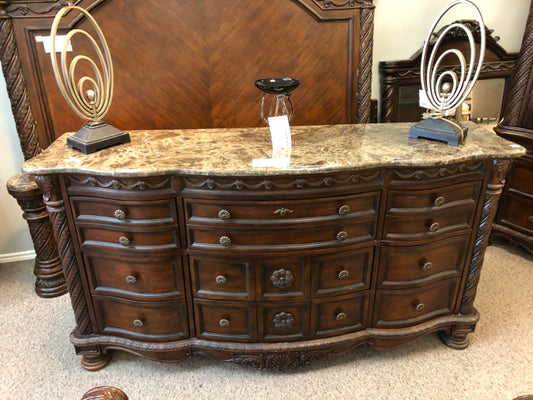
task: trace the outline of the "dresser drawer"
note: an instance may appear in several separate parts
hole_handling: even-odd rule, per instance
[[[189,333],[186,305],[185,300],[180,300],[164,302],[146,302],[120,299],[115,297],[93,296],[99,332],[103,334],[114,335],[138,340],[153,341],[169,341],[189,338]]]
[[[422,322],[439,316],[451,314],[455,305],[458,288],[458,279],[449,279],[422,288],[418,288],[397,290],[377,290],[374,309],[373,326],[378,327],[400,327],[407,326]]]
[[[521,197],[508,194],[503,194],[499,210],[499,219],[498,223],[501,225],[505,225],[514,229],[521,231],[530,236],[533,236],[533,201]]]
[[[461,275],[469,246],[470,235],[463,235],[423,245],[399,247],[395,246],[383,246],[381,249],[380,264],[378,276],[378,287],[400,287],[408,285],[422,285],[432,280]]]
[[[194,254],[189,254],[189,261],[191,272],[192,285],[194,297],[198,297],[210,299],[222,299],[251,300],[255,300],[255,271],[252,260],[245,258],[241,259],[237,258],[231,259],[222,255],[212,257]]]
[[[198,337],[205,339],[214,340],[249,341],[256,339],[256,307],[255,303],[238,302],[221,302],[210,300],[201,300],[195,299],[194,301],[196,332]]]
[[[149,297],[153,298],[158,297],[184,298],[184,286],[181,259],[179,255],[172,254],[167,256],[159,255],[128,257],[127,253],[120,257],[118,253],[112,257],[106,256],[97,251],[84,253],[86,267],[87,265],[89,282],[93,294],[119,295],[137,299]]]
[[[127,230],[120,227],[105,226],[105,228],[98,225],[88,224],[78,224],[78,230],[80,239],[82,246],[93,245],[109,246],[121,248],[134,249],[166,249],[177,248],[179,242],[177,229],[173,227],[135,228],[130,226]]]
[[[466,183],[420,190],[390,190],[388,194],[387,206],[388,214],[407,212],[411,212],[415,210],[426,211],[433,209],[439,209],[449,207],[461,207],[468,204],[472,207],[476,204],[479,196],[481,186],[481,182],[474,181]]]
[[[369,289],[374,247],[366,247],[355,250],[338,252],[331,254],[316,256],[316,260],[312,267],[311,279],[312,285],[312,297],[337,295],[367,289]]]
[[[219,250],[224,249],[231,250],[246,249],[250,250],[257,249],[267,250],[272,246],[281,246],[286,249],[293,247],[311,247],[337,244],[349,244],[370,241],[375,238],[377,222],[375,218],[361,218],[347,220],[341,225],[321,225],[304,228],[296,228],[289,226],[274,228],[256,228],[250,229],[233,227],[223,228],[215,228],[188,224],[188,234],[189,244],[191,248]]]
[[[388,215],[385,218],[383,235],[385,239],[394,240],[408,240],[421,239],[427,237],[431,237],[451,232],[472,229],[475,207],[468,207],[466,208],[450,208],[424,213],[412,213],[404,216]]]
[[[275,301],[291,299],[293,300],[300,299],[309,298],[310,282],[309,270],[305,258],[276,257],[266,259],[264,258],[256,259],[255,263],[257,272],[257,284],[259,300],[271,300]]]
[[[70,198],[76,222],[95,222],[114,223],[118,224],[147,225],[153,226],[165,224],[165,225],[177,223],[176,203],[174,198],[158,200],[153,200],[133,201],[86,197],[79,197],[75,196]]]
[[[369,295],[366,291],[353,296],[336,297],[332,299],[313,300],[311,311],[311,335],[315,337],[326,337],[344,333],[354,332],[365,328],[367,323],[368,301]]]
[[[309,330],[310,304],[307,300],[298,302],[258,303],[258,318],[259,340],[267,342],[271,341],[276,342],[285,341],[300,340],[308,336]]]
[[[533,170],[529,164],[525,164],[521,159],[512,163],[511,171],[509,173],[507,178],[509,181],[506,191],[522,194],[533,196]]]
[[[353,217],[361,213],[376,213],[379,204],[380,192],[370,192],[351,196],[304,200],[264,201],[222,201],[198,199],[185,199],[185,206],[187,218],[190,222],[218,223],[222,222],[227,223],[244,222],[248,220],[272,220],[271,223],[287,221],[292,221],[296,219],[336,219],[344,217]]]

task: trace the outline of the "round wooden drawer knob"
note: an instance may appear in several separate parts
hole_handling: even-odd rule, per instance
[[[226,284],[227,282],[227,278],[223,275],[217,275],[215,279],[215,281],[217,285],[222,286]]]
[[[230,321],[227,319],[221,319],[219,322],[219,326],[223,328],[228,328],[232,325],[230,325]]]
[[[143,321],[140,319],[136,319],[133,321],[133,325],[138,328],[142,328],[144,325]]]
[[[126,278],[126,282],[131,285],[135,285],[137,283],[137,279],[136,276],[132,275],[128,275]]]
[[[131,241],[125,236],[121,236],[119,239],[119,242],[122,246],[127,247],[131,245]]]
[[[340,322],[346,320],[347,316],[347,314],[343,312],[336,314],[336,320]]]
[[[118,209],[114,211],[114,217],[117,219],[122,221],[123,220],[126,218],[126,213],[125,211],[121,209]]]
[[[219,242],[221,246],[227,247],[231,246],[231,239],[227,236],[222,236],[219,238]]]

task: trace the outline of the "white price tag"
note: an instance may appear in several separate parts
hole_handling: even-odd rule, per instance
[[[275,154],[281,149],[291,149],[291,135],[290,130],[289,121],[287,116],[279,116],[277,117],[270,117],[268,118],[272,141],[273,153]]]
[[[419,91],[419,104],[421,108],[431,109],[433,108],[429,101],[425,92],[421,89]]]

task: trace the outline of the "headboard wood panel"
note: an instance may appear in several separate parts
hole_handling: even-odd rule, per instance
[[[252,2],[248,0],[143,1],[79,0],[73,3],[89,10],[104,32],[112,54],[115,74],[115,91],[111,109],[104,120],[120,129],[196,128],[262,126],[259,110],[261,92],[253,85],[255,79],[273,76],[289,76],[300,80],[301,84],[292,95],[295,111],[293,125],[370,122],[370,105],[373,23],[374,7],[371,0],[267,0]],[[20,1],[0,1],[2,64],[25,157],[29,158],[47,146],[64,132],[78,130],[84,123],[70,109],[60,94],[54,78],[49,56],[35,37],[48,35],[53,17],[68,2],[48,0]],[[71,11],[64,19],[63,31],[76,27],[88,30],[89,24]],[[90,54],[87,44],[73,40],[74,54]]]

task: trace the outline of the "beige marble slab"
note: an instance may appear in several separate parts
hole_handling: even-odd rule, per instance
[[[413,123],[396,123],[390,124],[339,125],[325,126],[292,126],[292,149],[288,166],[255,168],[251,165],[254,159],[272,158],[272,146],[268,140],[269,128],[137,131],[130,132],[131,143],[116,146],[88,155],[66,148],[66,133],[39,155],[28,161],[22,167],[24,172],[34,174],[79,173],[119,176],[147,176],[165,174],[206,175],[219,176],[230,175],[237,176],[333,172],[349,169],[359,169],[386,166],[423,166],[442,165],[474,159],[499,158],[513,158],[525,154],[525,148],[498,137],[495,133],[468,122],[469,132],[464,145],[454,146],[429,140],[408,138],[408,132]]]

